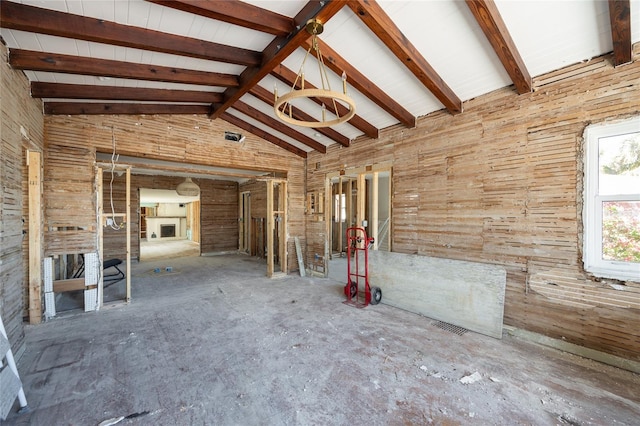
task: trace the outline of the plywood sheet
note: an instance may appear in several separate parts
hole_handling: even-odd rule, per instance
[[[370,285],[381,287],[383,296],[381,302],[387,304],[496,338],[501,338],[502,332],[506,278],[506,270],[500,266],[471,262],[389,252],[370,251],[369,258]]]

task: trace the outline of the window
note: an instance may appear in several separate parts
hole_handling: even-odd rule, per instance
[[[584,225],[584,248],[583,257],[585,269],[597,276],[625,280],[640,281],[640,116],[633,119],[611,124],[602,124],[590,126],[585,130],[584,205],[583,215]]]

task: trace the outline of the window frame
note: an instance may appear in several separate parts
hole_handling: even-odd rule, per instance
[[[640,116],[623,121],[600,123],[588,126],[584,132],[584,150],[585,154],[584,163],[583,208],[582,216],[583,222],[583,262],[585,271],[589,272],[598,277],[637,281],[640,281],[640,264],[635,262],[628,262],[603,259],[602,229],[603,211],[603,203],[615,201],[640,201],[640,191],[636,194],[621,194],[599,195],[599,138],[640,132]]]

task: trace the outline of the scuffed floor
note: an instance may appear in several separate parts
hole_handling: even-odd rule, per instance
[[[501,341],[471,332],[458,335],[435,326],[434,321],[381,304],[360,310],[343,304],[342,283],[336,280],[290,276],[272,280],[264,278],[265,264],[242,255],[175,259],[133,265],[133,301],[129,305],[110,303],[97,313],[68,313],[45,324],[27,327],[27,349],[19,364],[31,413],[16,415],[17,404],[4,425],[96,425],[109,420],[129,425],[510,425],[634,425],[640,421],[640,375],[506,336]],[[171,273],[153,273],[153,269],[171,267]]]

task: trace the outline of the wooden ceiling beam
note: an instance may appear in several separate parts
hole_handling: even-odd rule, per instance
[[[625,64],[632,61],[632,50],[631,25],[630,0],[609,0],[609,12],[611,27],[613,47],[613,58],[614,66]]]
[[[382,109],[406,126],[412,128],[416,126],[416,117],[394,100],[343,58],[329,46],[317,37],[318,46],[323,56],[326,65],[333,71],[340,76],[345,72],[347,76],[347,83],[363,94]],[[304,47],[308,50],[311,46],[311,40],[305,40]],[[313,54],[318,53],[312,48]]]
[[[296,155],[306,159],[308,154],[303,150],[280,139],[273,135],[257,127],[252,125],[237,117],[227,112],[222,112],[219,118],[259,137]]]
[[[358,17],[416,77],[444,106],[450,113],[457,114],[462,112],[462,102],[453,91],[442,79],[378,4],[373,0],[353,0],[346,3]]]
[[[239,1],[210,1],[206,2],[201,0],[146,0],[153,3],[228,23],[270,34],[277,36],[286,36],[294,30],[294,22],[292,18],[246,3]]]
[[[283,134],[323,154],[326,154],[326,146],[302,133],[299,132],[291,128],[282,122],[266,115],[257,109],[239,100],[235,102],[232,108]]]
[[[315,131],[346,147],[350,146],[350,139],[333,129],[325,127],[314,128]],[[256,85],[251,89],[249,93],[264,102],[273,107],[275,103],[274,94],[265,89],[261,85]],[[315,119],[298,108],[292,106],[292,117],[298,120],[314,121]]]
[[[132,174],[153,174],[164,175],[168,173],[176,175],[179,173],[188,173],[192,176],[202,178],[206,177],[212,179],[218,179],[225,177],[247,179],[253,179],[261,177],[260,175],[239,172],[237,171],[225,171],[221,169],[214,170],[208,170],[205,168],[197,167],[199,165],[183,163],[185,165],[172,165],[176,163],[159,160],[155,163],[131,160],[134,157],[129,157],[123,160],[121,155],[118,161],[118,165],[123,166],[130,166],[132,170]],[[274,172],[269,173],[271,176]]]
[[[174,102],[208,103],[219,102],[222,100],[222,94],[215,92],[207,92],[188,90],[172,90],[147,88],[121,87],[97,85],[71,84],[36,82],[31,82],[31,96],[35,98],[54,98],[77,99],[110,100],[126,100],[141,101]]]
[[[214,104],[211,118],[218,118],[224,111],[230,107],[284,60],[310,36],[305,27],[306,22],[310,19],[316,18],[322,22],[326,22],[345,6],[342,1],[330,1],[310,0],[294,18],[294,31],[287,36],[277,37],[268,45],[262,53],[263,59],[262,65],[258,67],[248,67],[239,75],[240,87],[226,89],[224,95],[225,101],[219,104]]]
[[[116,103],[92,103],[70,102],[44,102],[44,113],[50,115],[90,115],[107,114],[132,115],[187,114],[202,114],[207,115],[210,111],[210,105],[187,105],[165,104]]]
[[[227,87],[235,87],[239,85],[237,76],[229,74],[215,73],[202,71],[133,63],[118,61],[32,51],[9,49],[9,64],[16,69],[86,75],[119,78],[157,81],[201,85]]]
[[[467,5],[484,33],[514,84],[519,94],[530,93],[532,89],[532,80],[524,62],[520,55],[500,14],[493,0],[466,0]]]
[[[370,138],[377,139],[379,135],[379,130],[360,116],[356,114],[347,122],[361,131]],[[296,78],[296,73],[280,63],[270,74],[284,83],[289,87],[292,87]],[[349,111],[342,104],[336,103],[338,111],[337,111],[340,116],[346,115]],[[325,104],[326,109],[337,115],[333,105]],[[316,87],[307,81],[305,83],[305,88],[312,89]],[[312,98],[310,99],[319,105],[324,103],[321,99]]]
[[[263,58],[260,52],[220,44],[146,29],[83,16],[65,13],[21,4],[3,0],[0,4],[0,23],[3,28],[7,28],[44,34],[146,50],[247,66],[258,66]]]

